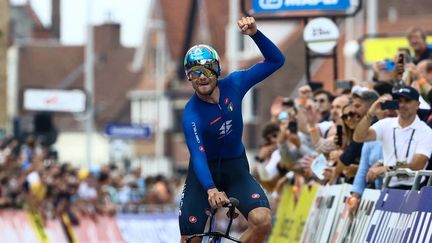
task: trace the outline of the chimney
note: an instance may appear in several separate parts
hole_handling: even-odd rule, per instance
[[[51,31],[53,35],[54,38],[59,39],[60,39],[61,17],[61,11],[60,13],[61,7],[61,0],[53,0],[51,1],[52,5],[51,22]]]
[[[120,24],[116,23],[107,23],[102,25],[96,26],[94,28],[94,39],[95,51],[96,53],[101,52],[110,51],[108,50],[116,49],[121,47],[120,40],[120,28],[121,30]]]

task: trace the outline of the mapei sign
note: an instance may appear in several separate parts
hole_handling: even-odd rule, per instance
[[[285,11],[347,11],[350,7],[350,0],[254,0],[252,4],[253,11],[256,13],[274,12]]]

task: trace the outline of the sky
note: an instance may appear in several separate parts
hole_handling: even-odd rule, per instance
[[[147,7],[150,1],[140,0],[61,0],[61,12],[62,16],[61,33],[61,40],[64,45],[82,45],[86,39],[87,8],[90,7],[91,15],[90,19],[92,24],[97,25],[109,21],[121,23],[121,41],[124,46],[135,47],[141,43],[143,35],[144,24],[146,20]],[[46,26],[51,26],[51,20],[50,16],[51,12],[51,0],[9,0],[13,4],[23,4],[29,1],[42,23]]]

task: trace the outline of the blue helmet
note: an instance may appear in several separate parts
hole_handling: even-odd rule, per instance
[[[219,56],[215,50],[211,46],[203,44],[198,44],[200,45],[196,45],[189,49],[184,58],[184,67],[187,76],[192,67],[197,66],[202,66],[211,70],[218,76],[220,76],[221,72],[220,60]]]

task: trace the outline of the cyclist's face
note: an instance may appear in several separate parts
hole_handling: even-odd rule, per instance
[[[192,69],[192,71],[190,71],[188,75],[189,79],[192,83],[192,85],[194,89],[198,94],[203,95],[209,95],[212,93],[215,88],[217,84],[217,77],[215,73],[210,70],[206,68],[197,66]]]

